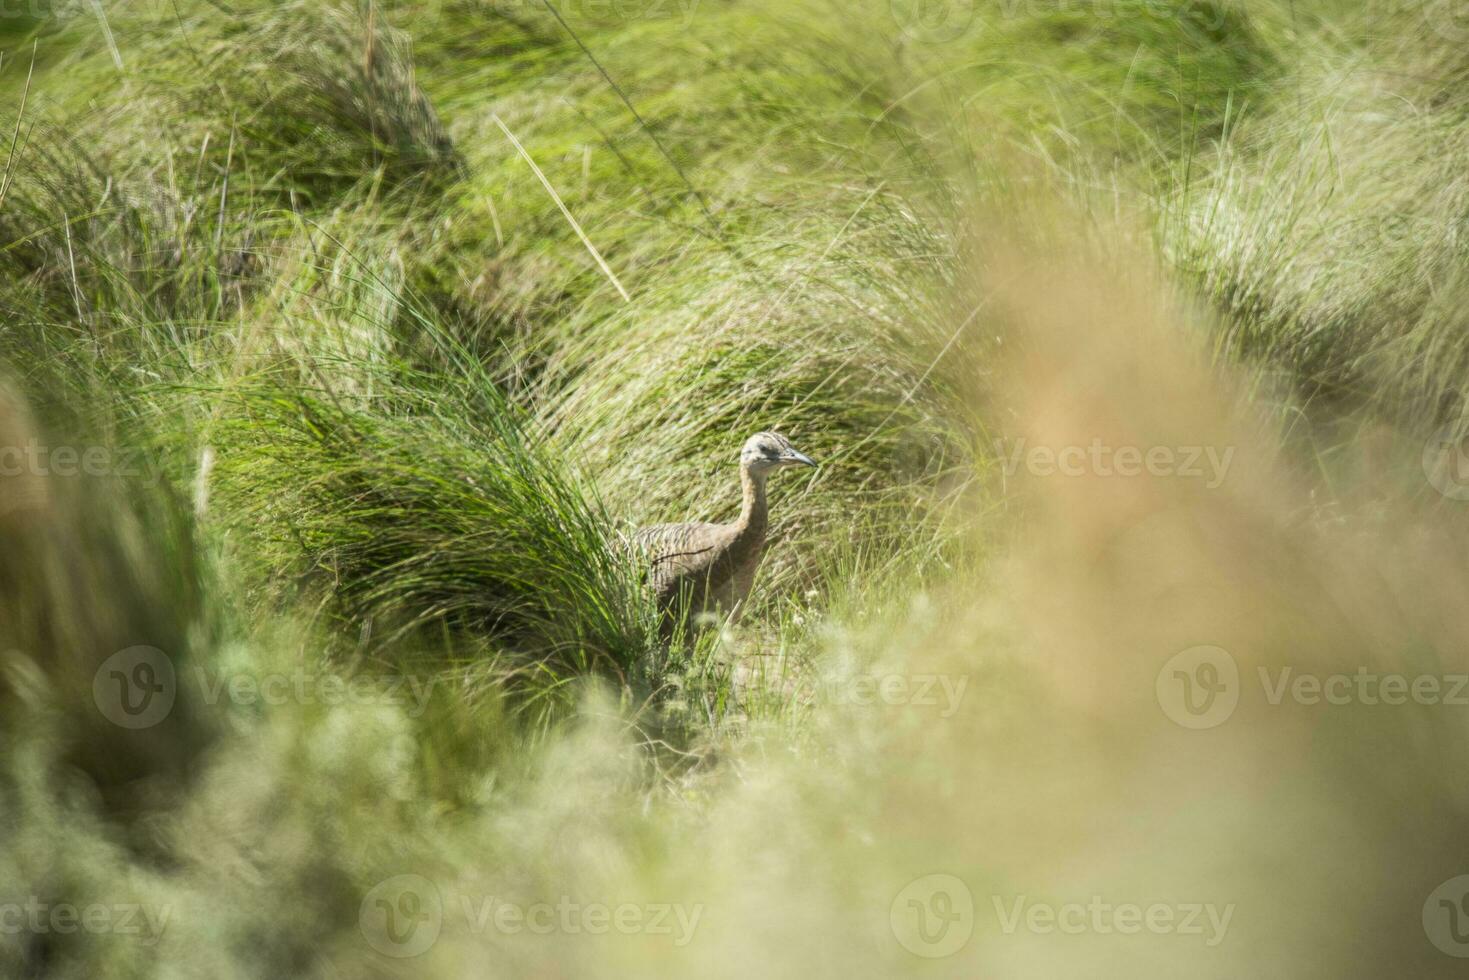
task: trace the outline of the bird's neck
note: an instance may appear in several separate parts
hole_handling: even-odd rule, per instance
[[[757,545],[763,543],[768,517],[764,476],[752,474],[748,468],[742,468],[743,503],[740,516],[735,526],[737,540]]]

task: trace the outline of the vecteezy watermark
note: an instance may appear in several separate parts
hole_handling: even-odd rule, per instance
[[[1086,902],[1071,902],[1058,905],[1032,901],[1024,894],[1010,899],[991,895],[991,900],[1003,934],[1012,935],[1022,929],[1035,934],[1061,934],[1134,935],[1139,934],[1193,936],[1202,937],[1205,947],[1214,948],[1224,941],[1236,907],[1232,902],[1221,907],[1212,903],[1152,903],[1145,905],[1133,903],[1110,903],[1095,895]]]
[[[537,935],[566,934],[606,935],[611,932],[627,935],[645,934],[668,937],[673,947],[685,947],[692,939],[704,912],[704,904],[662,903],[637,904],[625,903],[580,902],[563,895],[556,902],[542,901],[525,903],[508,901],[494,897],[474,897],[460,895],[461,909],[472,930],[479,932],[492,928],[497,932],[507,934],[526,932]]]
[[[976,0],[889,0],[892,18],[905,36],[923,43],[943,43],[956,40],[968,33],[976,22]]]
[[[1459,425],[1447,425],[1436,431],[1425,444],[1422,459],[1424,472],[1430,484],[1444,497],[1458,501],[1469,500],[1469,452],[1465,451],[1469,434]]]
[[[552,0],[558,12],[564,18],[574,23],[579,21],[627,23],[680,18],[685,27],[692,23],[702,0]],[[489,0],[485,5],[491,10],[501,15],[521,14],[538,16],[546,13],[545,0]]]
[[[1435,34],[1449,41],[1460,42],[1469,41],[1469,6],[1461,0],[1398,0],[1412,10],[1416,10],[1423,21]]]
[[[106,659],[94,674],[92,689],[94,703],[105,718],[123,729],[137,730],[150,728],[164,721],[172,710],[177,694],[177,679],[172,660],[163,651],[151,646],[134,646],[117,652]]]
[[[1239,670],[1234,658],[1224,649],[1216,646],[1201,645],[1184,650],[1171,657],[1158,672],[1155,683],[1157,700],[1165,714],[1173,721],[1183,727],[1196,730],[1212,728],[1224,723],[1235,712],[1240,696]]]
[[[7,20],[13,19],[42,20],[49,18],[63,18],[77,15],[85,11],[92,0],[0,0],[0,27]]]
[[[1096,437],[1088,445],[1048,446],[1031,446],[1023,438],[1008,444],[1003,438],[995,443],[1005,476],[1014,477],[1023,469],[1034,477],[1071,477],[1134,478],[1143,476],[1202,480],[1207,489],[1215,489],[1223,483],[1235,453],[1235,447],[1193,446],[1109,446]]]
[[[442,896],[434,883],[421,875],[405,874],[392,877],[379,883],[367,892],[359,908],[359,929],[370,946],[379,953],[393,958],[412,958],[427,952],[437,940],[443,927],[444,911]]]
[[[1469,674],[1431,674],[1409,675],[1394,673],[1379,673],[1360,666],[1353,674],[1336,673],[1327,675],[1295,673],[1292,667],[1284,667],[1273,671],[1265,667],[1258,667],[1257,672],[1268,704],[1278,705],[1288,698],[1295,703],[1310,706],[1318,705],[1343,706],[1354,704],[1399,706],[1404,705],[1469,707]]]
[[[224,700],[238,707],[320,704],[331,707],[345,704],[360,706],[382,705],[402,708],[409,718],[421,718],[441,678],[432,676],[358,674],[350,677],[328,672],[316,672],[300,669],[289,672],[260,673],[214,671],[197,666],[184,673],[182,679],[194,682],[202,702],[213,707]],[[115,653],[101,664],[93,676],[93,699],[102,716],[120,727],[133,730],[155,727],[169,716],[177,699],[181,678],[170,656],[152,646],[135,646]]]
[[[173,911],[170,905],[155,906],[139,903],[89,903],[80,905],[67,902],[47,903],[32,895],[24,902],[0,903],[0,934],[13,936],[25,933],[34,935],[82,933],[116,935],[135,939],[141,946],[152,947],[160,941]]]
[[[224,699],[237,706],[302,704],[343,705],[384,705],[404,708],[406,716],[416,719],[422,716],[440,678],[431,676],[425,679],[410,675],[379,676],[363,673],[349,678],[334,673],[320,673],[299,669],[286,673],[267,673],[263,674],[214,672],[196,666],[193,671],[206,704],[213,706]]]
[[[815,680],[802,682],[797,689],[798,696],[805,700],[833,705],[866,707],[879,705],[933,709],[940,718],[947,719],[957,712],[966,692],[969,678],[963,675],[886,673],[880,674],[863,673],[849,676],[824,676]]]
[[[48,445],[33,437],[18,445],[0,445],[0,478],[30,476],[74,477],[79,476],[110,476],[134,478],[150,476],[158,472],[145,450],[138,448],[116,447],[101,445],[78,446],[68,445]]]
[[[990,21],[1014,21],[1029,17],[1052,18],[1058,15],[1072,14],[1096,22],[1114,21],[1147,16],[1157,19],[1171,18],[1208,30],[1219,30],[1227,24],[1228,18],[1241,7],[1243,0],[1233,3],[1228,0],[987,0],[981,5],[980,0],[889,0],[892,17],[905,36],[924,43],[947,43],[975,34],[980,30],[978,13],[982,5]]]
[[[1033,901],[1024,894],[1013,896],[991,895],[990,900],[1001,932],[1011,936],[1022,930],[1036,934],[1137,934],[1198,936],[1208,948],[1216,947],[1224,941],[1237,906],[1233,903],[1222,906],[1211,903],[1112,903],[1095,894],[1088,901],[1057,904]],[[890,924],[896,940],[908,951],[923,958],[943,958],[955,954],[967,944],[975,927],[975,907],[971,891],[961,879],[949,874],[928,874],[909,883],[896,894],[890,909]]]
[[[1469,875],[1461,875],[1443,882],[1427,897],[1422,910],[1422,922],[1425,933],[1431,943],[1446,955],[1457,958],[1469,958]]]
[[[422,875],[406,874],[390,878],[373,887],[364,898],[359,911],[359,929],[371,948],[392,958],[412,958],[427,952],[437,941],[450,914],[461,916],[464,928],[476,936],[492,932],[507,935],[642,935],[665,936],[674,947],[685,947],[694,937],[705,908],[703,904],[607,902],[585,902],[565,896],[550,900],[524,902],[489,896],[460,893],[446,900],[439,886]]]
[[[949,874],[929,874],[911,881],[898,892],[890,906],[890,925],[893,935],[902,947],[917,956],[932,959],[948,957],[958,952],[970,941],[974,926],[974,906],[972,893],[961,879]]]
[[[1428,706],[1469,707],[1469,674],[1422,674],[1384,673],[1362,666],[1350,673],[1319,674],[1299,671],[1289,666],[1274,668],[1259,665],[1255,672],[1265,704],[1273,707],[1288,702],[1303,706]],[[1158,672],[1155,682],[1158,702],[1166,716],[1182,727],[1199,730],[1219,727],[1234,714],[1245,687],[1235,658],[1218,646],[1202,646],[1186,649],[1170,658]]]
[[[1440,215],[1416,214],[1394,209],[1386,213],[1340,217],[1334,216],[1316,232],[1315,239],[1325,259],[1349,269],[1369,256],[1378,256],[1384,253],[1398,254],[1416,252],[1425,241],[1431,241],[1448,233],[1453,219]]]

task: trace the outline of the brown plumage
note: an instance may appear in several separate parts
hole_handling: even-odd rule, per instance
[[[661,608],[670,613],[685,607],[689,613],[736,613],[748,596],[764,549],[768,520],[765,483],[774,469],[791,465],[816,466],[812,460],[795,450],[787,438],[777,433],[762,432],[748,439],[740,456],[743,503],[740,515],[733,524],[690,523],[649,526],[636,532],[633,540],[648,562],[649,581]]]

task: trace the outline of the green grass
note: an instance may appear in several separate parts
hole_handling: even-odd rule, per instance
[[[1454,965],[1423,941],[1422,899],[1460,866],[1462,722],[1447,709],[1312,711],[1251,707],[1218,732],[1182,732],[1159,716],[1154,675],[1173,652],[1205,642],[1228,647],[1243,669],[1455,671],[1462,663],[1463,518],[1421,478],[1424,439],[1464,428],[1468,69],[1453,5],[1132,0],[956,3],[950,31],[914,27],[904,2],[503,3],[498,0],[72,3],[0,24],[0,212],[0,446],[105,447],[102,473],[0,476],[0,813],[14,840],[0,861],[0,926],[7,903],[138,905],[170,916],[157,945],[102,930],[0,929],[0,972],[19,976],[904,975],[1438,975]],[[744,619],[665,645],[624,538],[643,523],[733,516],[740,444],[758,429],[780,429],[822,466],[772,483],[772,546]],[[955,960],[924,961],[897,944],[888,916],[904,884],[934,871],[962,876],[985,923],[990,899],[1235,902],[1235,933],[1217,951],[1171,936],[1009,934],[983,926]],[[1178,479],[1052,480],[1005,470],[1006,447],[1033,445],[1231,446],[1239,462],[1215,492]],[[669,904],[705,910],[693,938],[487,928],[469,910],[485,900]],[[131,731],[104,718],[93,683],[108,656],[143,645],[162,651],[177,674],[177,703],[161,725]],[[378,885],[406,873],[433,881],[443,935],[417,959],[382,955]],[[950,692],[953,711],[881,693]],[[285,697],[258,696],[265,678],[287,678]]]

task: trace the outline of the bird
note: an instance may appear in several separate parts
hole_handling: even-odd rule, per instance
[[[648,583],[664,616],[665,633],[683,612],[697,619],[702,614],[738,615],[749,594],[764,551],[768,524],[766,481],[778,469],[791,466],[817,467],[813,460],[795,449],[788,438],[776,432],[760,432],[746,440],[739,457],[743,499],[740,515],[732,524],[718,524],[701,522],[653,525],[634,532],[633,540],[647,565]]]

